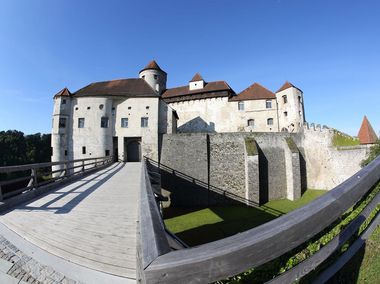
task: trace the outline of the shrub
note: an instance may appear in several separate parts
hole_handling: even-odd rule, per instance
[[[361,162],[361,166],[363,167],[367,165],[372,161],[378,156],[380,155],[380,140],[378,140],[376,144],[373,145],[370,149],[370,151],[366,159]]]

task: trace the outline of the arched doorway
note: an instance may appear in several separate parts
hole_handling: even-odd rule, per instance
[[[125,142],[126,151],[125,152],[127,157],[126,161],[129,162],[140,162],[141,160],[141,138],[127,138]]]

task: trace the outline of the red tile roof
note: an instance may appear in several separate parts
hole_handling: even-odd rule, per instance
[[[358,134],[360,144],[372,144],[377,142],[378,138],[376,134],[366,116],[364,116],[361,127]]]
[[[158,70],[166,74],[166,72],[161,69],[155,60],[153,60],[149,62],[148,65],[145,66],[140,72],[140,73],[145,70],[153,69],[154,70]]]
[[[200,74],[198,73],[197,72],[189,82],[200,81],[204,81],[204,80]]]
[[[213,82],[209,82],[205,84],[204,88],[200,89],[192,90],[190,90],[188,85],[169,89],[165,90],[163,94],[162,93],[162,98],[168,98],[184,96],[190,95],[201,94],[211,93],[212,92],[217,93],[223,91],[229,91],[233,92],[233,91],[229,85],[224,81],[217,81]],[[214,97],[218,97],[218,94],[215,94]]]
[[[144,79],[136,78],[130,79],[124,79],[108,81],[100,82],[93,83],[77,91],[72,95],[77,96],[82,96],[105,95],[128,96],[133,97],[137,96],[144,97],[153,97],[158,96],[155,92]]]
[[[276,98],[275,94],[261,85],[257,83],[254,83],[249,87],[244,90],[236,96],[232,97],[229,101],[238,101],[249,100],[270,99],[276,99]]]
[[[69,90],[66,87],[60,91],[56,94],[55,93],[54,98],[61,97],[59,96],[71,97],[72,95]]]
[[[284,90],[292,87],[297,89],[302,92],[303,91],[289,82],[287,80],[280,88],[280,89],[276,91],[276,93],[280,92]]]

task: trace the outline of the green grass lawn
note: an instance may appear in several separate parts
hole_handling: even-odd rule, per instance
[[[332,144],[337,147],[348,146],[355,146],[360,144],[360,143],[359,139],[355,138],[348,137],[339,133],[340,132],[335,132],[333,137]]]
[[[242,206],[230,206],[203,208],[188,209],[176,208],[168,208],[164,210],[165,223],[168,229],[174,233],[186,243],[191,246],[197,245],[224,238],[255,227],[272,220],[278,217],[304,205],[327,192],[322,190],[307,190],[300,199],[296,201],[282,200],[271,201],[258,208]]]
[[[372,234],[370,238],[366,242],[365,246],[363,246],[349,262],[328,282],[330,283],[366,283],[370,284],[375,283],[380,283],[380,226]]]

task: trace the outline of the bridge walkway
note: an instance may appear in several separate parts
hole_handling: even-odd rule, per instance
[[[29,242],[56,256],[75,264],[108,274],[129,279],[136,279],[136,238],[138,191],[140,187],[140,181],[141,163],[117,163],[70,184],[61,187],[39,198],[18,206],[0,216],[0,222]]]

